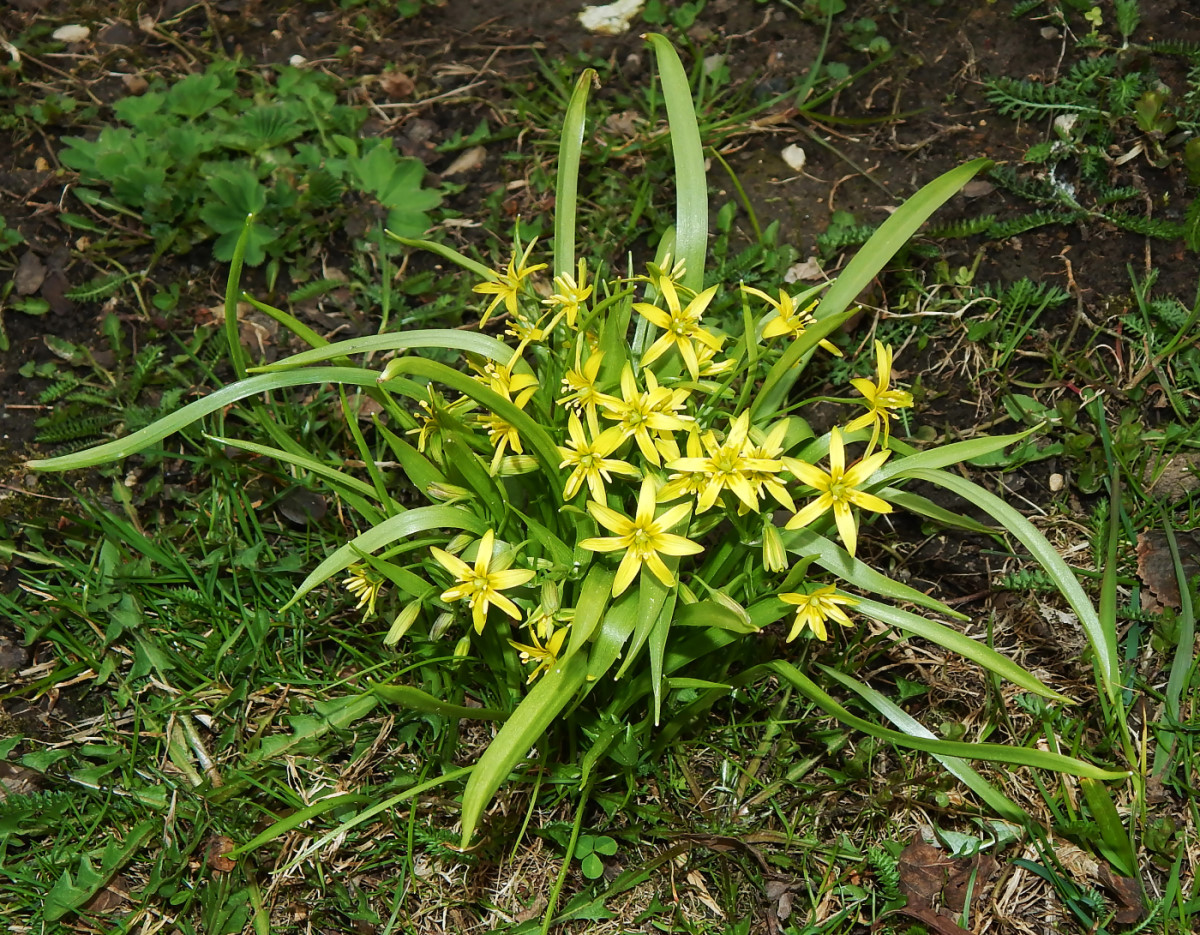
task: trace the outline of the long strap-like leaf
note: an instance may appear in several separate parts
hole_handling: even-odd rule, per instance
[[[676,179],[676,209],[675,242],[676,258],[685,262],[683,285],[697,291],[703,289],[708,230],[708,208],[707,183],[702,146],[688,77],[673,46],[665,36],[651,33],[647,38],[654,50],[662,84],[669,124]]]

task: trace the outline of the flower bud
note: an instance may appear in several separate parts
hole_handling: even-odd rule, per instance
[[[785,548],[777,528],[771,521],[763,523],[762,539],[763,557],[763,566],[769,572],[784,572],[789,565]]]
[[[397,615],[383,641],[386,646],[393,646],[401,639],[416,620],[421,609],[421,602],[416,599],[406,604],[399,614]]]

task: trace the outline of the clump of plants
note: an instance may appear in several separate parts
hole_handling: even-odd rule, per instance
[[[1001,76],[986,80],[987,98],[1002,115],[1046,127],[1045,138],[1029,147],[1024,157],[1027,168],[1004,167],[993,172],[995,182],[1035,204],[1038,208],[1022,220],[1000,222],[993,218],[975,219],[972,232],[998,239],[1041,224],[1102,220],[1125,230],[1167,240],[1182,239],[1191,250],[1200,250],[1200,203],[1195,196],[1200,177],[1200,46],[1167,38],[1133,42],[1141,18],[1136,0],[1115,0],[1111,16],[1097,4],[1072,0],[1064,5],[1023,2],[1014,7],[1013,16],[1036,14],[1076,36],[1080,48],[1098,49],[1048,82]],[[1158,169],[1181,169],[1188,180],[1190,201],[1158,206],[1151,217],[1142,206],[1144,187],[1130,170],[1146,166]]]
[[[354,823],[438,783],[464,778],[461,843],[470,844],[495,793],[530,754],[564,761],[586,796],[603,763],[621,767],[627,748],[667,743],[736,688],[770,678],[784,681],[828,715],[870,735],[932,754],[1004,817],[1021,819],[1025,813],[963,762],[975,758],[1078,774],[1102,797],[1099,781],[1128,775],[1048,750],[937,738],[852,674],[803,651],[869,619],[903,639],[918,636],[972,660],[1022,690],[1058,703],[1066,700],[1022,667],[956,628],[963,615],[860,560],[858,544],[872,520],[904,509],[934,521],[985,529],[904,487],[921,480],[966,497],[1022,543],[1072,607],[1089,639],[1100,696],[1112,704],[1119,683],[1115,640],[1064,563],[1035,528],[995,495],[945,468],[1001,449],[1023,437],[982,438],[916,451],[893,434],[892,424],[913,398],[893,382],[893,350],[880,342],[843,399],[843,418],[826,432],[813,429],[801,379],[817,356],[839,352],[828,338],[855,314],[854,299],[930,215],[988,163],[978,159],[931,182],[892,214],[834,282],[796,292],[705,281],[708,208],[704,161],[685,73],[668,41],[651,36],[664,89],[676,170],[677,226],[641,269],[606,270],[575,255],[576,192],[590,71],[574,87],[562,133],[553,248],[544,258],[536,242],[515,244],[510,260],[497,271],[434,243],[396,236],[401,243],[437,252],[476,279],[481,330],[412,330],[329,344],[281,311],[257,303],[308,341],[312,349],[266,367],[246,368],[236,329],[237,280],[255,220],[246,221],[234,255],[227,308],[231,356],[240,380],[123,439],[69,456],[30,463],[41,471],[74,469],[128,456],[211,413],[289,387],[329,384],[373,398],[379,410],[364,431],[345,404],[362,471],[312,455],[277,434],[279,448],[221,436],[212,442],[268,455],[329,484],[365,528],[308,574],[291,603],[328,581],[342,580],[368,618],[387,612],[386,642],[402,649],[396,668],[360,696],[424,711],[503,722],[478,761],[371,806]],[[706,313],[723,290],[736,293],[742,314],[718,327]],[[896,728],[853,714],[830,691],[855,694]],[[463,369],[419,352],[460,355]],[[782,622],[783,640],[762,638]],[[544,268],[553,284],[534,288]],[[246,418],[266,417],[251,403]],[[270,840],[270,829],[244,848]]]
[[[418,236],[431,225],[429,214],[441,201],[438,192],[423,187],[424,167],[418,159],[401,157],[389,139],[362,137],[365,110],[339,104],[329,76],[292,66],[279,67],[270,74],[242,69],[235,62],[218,61],[169,85],[157,79],[145,93],[120,99],[112,107],[118,124],[103,127],[94,139],[68,138],[61,162],[80,173],[73,195],[86,205],[136,218],[159,252],[183,252],[214,237],[213,256],[220,261],[231,261],[247,215],[256,216],[245,240],[244,261],[254,267],[267,261],[274,272],[286,263],[300,279],[313,252],[357,210],[359,236],[370,235],[374,206],[383,208],[388,229]],[[87,219],[68,214],[66,221],[91,226]]]

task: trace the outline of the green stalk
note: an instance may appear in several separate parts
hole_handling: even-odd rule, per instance
[[[240,283],[246,249],[256,215],[252,211],[246,217],[231,260],[226,287],[224,309],[224,328],[231,361],[237,380],[245,379],[247,373],[244,349],[241,344],[237,310],[238,300],[241,294]]]

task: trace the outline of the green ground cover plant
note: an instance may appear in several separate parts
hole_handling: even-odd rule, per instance
[[[987,163],[980,159],[936,179],[900,207],[830,285],[797,293],[740,288],[741,329],[711,330],[704,313],[726,283],[705,283],[708,207],[700,139],[686,76],[669,42],[654,35],[676,169],[677,223],[644,274],[607,272],[575,257],[578,168],[590,72],[575,83],[562,134],[549,298],[530,292],[538,245],[516,243],[507,267],[495,271],[440,245],[397,235],[398,241],[435,252],[465,268],[486,304],[480,322],[503,321],[508,341],[480,332],[412,330],[329,344],[281,310],[254,303],[313,346],[271,366],[248,367],[235,324],[240,266],[256,222],[246,219],[234,253],[227,302],[228,349],[239,380],[126,437],[84,452],[29,463],[36,470],[76,470],[132,455],[244,399],[243,418],[266,429],[270,415],[255,398],[300,386],[335,386],[365,477],[274,430],[274,447],[217,434],[209,443],[273,458],[298,475],[321,479],[366,527],[313,568],[283,609],[294,609],[320,586],[342,578],[368,618],[388,607],[387,644],[401,641],[411,655],[407,679],[374,662],[366,689],[322,704],[319,718],[271,741],[263,757],[316,732],[349,727],[380,704],[447,718],[473,717],[502,722],[479,758],[357,808],[362,798],[334,793],[237,844],[230,856],[250,855],[303,820],[334,809],[346,817],[313,847],[442,784],[463,781],[461,845],[474,844],[489,803],[536,747],[587,804],[599,774],[630,769],[626,745],[662,752],[732,691],[777,678],[822,713],[868,736],[930,753],[1003,819],[1027,824],[1025,811],[967,765],[969,759],[1019,764],[1081,776],[1107,849],[1126,865],[1128,843],[1101,780],[1125,779],[1130,773],[1050,750],[936,737],[878,692],[837,667],[788,655],[784,646],[802,634],[818,645],[863,617],[960,654],[1030,694],[1058,704],[1066,700],[1020,666],[954,627],[961,614],[855,559],[864,518],[899,510],[988,531],[903,488],[918,479],[966,497],[1024,546],[1076,613],[1087,637],[1098,691],[1115,724],[1122,723],[1116,638],[1110,615],[1098,613],[1068,567],[1036,529],[999,498],[944,468],[1021,442],[1021,435],[983,438],[916,451],[892,435],[891,423],[913,399],[891,384],[892,350],[876,342],[873,374],[852,380],[857,396],[836,400],[853,414],[825,432],[812,429],[800,391],[805,366],[819,353],[838,353],[826,337],[853,315],[852,301],[923,222]],[[463,354],[469,373],[413,352],[426,347]],[[829,691],[848,692],[893,726],[858,716]],[[363,431],[353,393],[371,397],[380,409]],[[780,619],[787,622],[786,642],[749,639]],[[397,488],[377,466],[387,455],[407,481]],[[569,864],[581,839],[578,819],[565,855]],[[353,365],[352,356],[388,355],[376,364]],[[544,922],[553,918],[561,877]]]
[[[430,226],[429,212],[440,204],[440,194],[423,186],[424,166],[418,159],[401,157],[389,139],[360,136],[365,110],[338,103],[329,78],[316,71],[284,65],[267,74],[228,61],[214,61],[205,69],[170,84],[157,79],[144,94],[122,98],[112,106],[117,124],[103,127],[95,138],[70,137],[60,160],[80,175],[72,194],[86,205],[124,215],[140,224],[159,252],[183,253],[214,236],[213,257],[230,261],[247,213],[257,217],[245,243],[244,262],[254,267],[268,262],[268,281],[273,282],[282,267],[298,282],[307,278],[318,247],[347,217],[346,199],[353,197],[384,208],[389,229],[417,236]],[[100,231],[93,219],[68,212],[63,221],[86,231]],[[371,224],[364,224],[360,236],[370,239]]]

